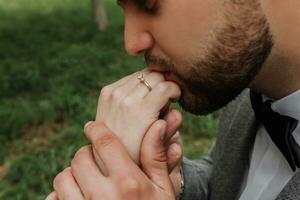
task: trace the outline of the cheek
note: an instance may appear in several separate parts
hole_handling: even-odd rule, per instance
[[[206,1],[200,0],[165,0],[161,10],[161,15],[154,21],[153,26],[155,30],[155,39],[158,46],[173,62],[180,63],[200,53],[199,51],[200,47],[206,40],[210,32],[216,24],[219,15],[220,5],[213,0]]]

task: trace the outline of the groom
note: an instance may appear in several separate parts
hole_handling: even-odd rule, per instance
[[[182,177],[184,188],[180,178],[170,178],[167,166],[168,160],[181,157],[181,150],[177,148],[177,154],[167,155],[169,151],[165,150],[164,143],[159,136],[166,131],[166,124],[159,121],[151,127],[143,140],[141,151],[141,170],[131,161],[122,145],[104,125],[96,122],[88,125],[85,130],[87,136],[110,170],[110,178],[98,175],[90,150],[86,148],[79,150],[72,166],[59,175],[54,184],[55,192],[50,195],[48,199],[167,199],[174,199],[176,194],[183,189],[182,199],[187,200],[199,199],[222,200],[238,199],[243,200],[263,199],[293,200],[300,199],[300,173],[298,169],[300,161],[300,126],[298,122],[300,115],[300,1],[296,0],[275,1],[271,0],[167,0],[119,0],[119,5],[124,9],[125,23],[125,40],[127,52],[133,56],[144,55],[150,69],[164,74],[165,80],[174,82],[180,86],[182,93],[179,102],[184,109],[195,114],[206,114],[225,106],[221,116],[216,142],[210,155],[198,161],[182,160],[183,173],[176,171],[175,177]],[[112,151],[117,153],[111,157]]]

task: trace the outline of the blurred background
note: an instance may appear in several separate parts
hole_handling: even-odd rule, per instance
[[[131,58],[125,54],[123,42],[123,18],[121,9],[117,6],[115,0],[107,0],[103,2],[107,13],[108,25],[106,31],[100,31],[95,21],[90,0],[0,0],[0,199],[6,200],[31,199],[29,200],[42,199],[52,190],[52,182],[56,174],[68,166],[76,150],[87,143],[83,135],[83,125],[95,116],[98,96],[102,87],[117,80],[126,75],[143,68],[145,64],[142,58]],[[216,130],[218,112],[205,117],[197,117],[184,113],[184,121],[181,131],[183,137],[185,157],[194,158],[199,158],[208,151],[213,141]]]

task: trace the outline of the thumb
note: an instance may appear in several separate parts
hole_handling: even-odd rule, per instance
[[[145,135],[142,142],[141,147],[140,157],[141,165],[142,169],[146,175],[150,178],[152,182],[161,188],[168,191],[172,190],[171,182],[169,176],[167,162],[167,149],[165,145],[165,141],[167,124],[164,120],[159,120],[154,122]]]

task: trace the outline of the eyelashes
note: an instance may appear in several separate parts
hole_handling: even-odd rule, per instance
[[[148,9],[154,9],[157,3],[157,0],[146,0],[146,4],[145,4]]]
[[[150,15],[156,15],[158,11],[158,1],[160,0],[134,0],[134,3],[137,8],[138,9]],[[121,7],[124,7],[128,0],[117,0],[117,4]]]
[[[158,7],[158,0],[138,0],[138,4],[137,4],[139,8],[140,9],[144,11],[148,14],[151,15],[155,15],[157,13]]]

